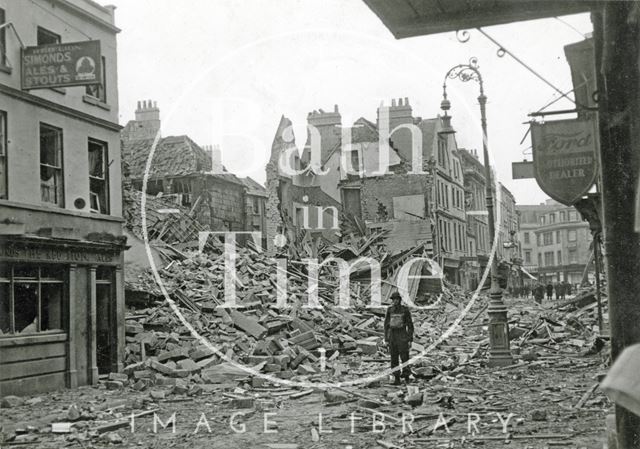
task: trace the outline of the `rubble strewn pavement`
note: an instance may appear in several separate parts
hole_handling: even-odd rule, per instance
[[[149,427],[156,412],[168,419],[170,410],[179,410],[194,422],[171,443],[176,447],[190,447],[207,432],[192,433],[202,410],[207,412],[208,424],[231,448],[273,444],[282,440],[231,432],[225,419],[241,410],[248,424],[261,421],[264,410],[278,412],[277,429],[292,430],[290,448],[353,441],[355,447],[414,447],[423,444],[442,444],[462,438],[492,447],[490,442],[525,444],[537,439],[564,447],[592,440],[611,405],[599,391],[593,372],[604,371],[608,363],[608,337],[599,334],[594,291],[584,290],[564,303],[536,304],[531,298],[508,299],[512,353],[515,357],[514,365],[502,368],[486,367],[488,344],[485,294],[476,296],[453,285],[434,284],[432,280],[409,289],[419,309],[413,309],[415,333],[411,356],[422,355],[412,366],[414,382],[406,387],[393,387],[376,375],[388,366],[387,349],[383,340],[384,308],[390,287],[383,288],[383,307],[369,308],[369,290],[362,282],[350,282],[352,306],[346,310],[336,304],[337,278],[330,270],[318,278],[318,308],[307,307],[309,296],[304,266],[294,262],[286,264],[288,309],[278,308],[277,262],[250,246],[238,249],[235,283],[238,309],[224,307],[224,263],[221,246],[213,246],[208,253],[185,250],[158,273],[172,303],[165,299],[150,271],[139,271],[126,287],[131,296],[125,321],[126,355],[124,372],[102,376],[97,389],[88,387],[31,398],[4,398],[2,408],[4,444],[31,447],[59,447],[77,442],[79,447],[113,446],[150,447],[156,434],[130,432],[131,419]],[[483,419],[480,434],[467,434],[467,413],[516,413],[508,433],[502,434],[498,418]],[[383,269],[387,285],[396,281],[398,257],[387,257]],[[365,420],[374,412],[388,423],[382,433],[371,432],[371,423]],[[398,413],[407,411],[415,418],[411,432],[405,432]],[[20,420],[36,405],[42,416]],[[364,421],[354,427],[353,412]],[[342,246],[341,253],[363,254]],[[357,387],[348,382],[370,379]],[[352,278],[367,275],[357,270]],[[362,433],[360,442],[353,436]]]

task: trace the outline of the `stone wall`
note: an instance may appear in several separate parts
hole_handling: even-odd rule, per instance
[[[393,208],[393,198],[412,195],[424,195],[425,200],[424,209],[426,214],[428,210],[428,175],[395,174],[381,177],[371,178],[364,179],[361,184],[362,219],[377,222],[392,219],[394,215]]]

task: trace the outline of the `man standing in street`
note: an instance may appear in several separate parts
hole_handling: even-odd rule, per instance
[[[409,360],[409,350],[412,344],[414,327],[412,321],[411,313],[408,307],[401,304],[401,296],[398,292],[394,292],[391,296],[392,304],[388,308],[385,316],[384,329],[385,340],[389,346],[391,361],[391,369],[396,368],[399,364],[399,358],[403,364]],[[408,365],[401,369],[393,372],[395,378],[394,385],[399,385],[401,375],[408,384],[411,372]]]

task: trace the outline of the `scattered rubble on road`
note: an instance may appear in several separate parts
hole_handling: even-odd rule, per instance
[[[7,447],[158,447],[155,442],[172,438],[173,447],[189,447],[212,432],[228,447],[280,447],[288,437],[292,446],[414,447],[426,444],[451,444],[456,441],[517,446],[534,442],[571,448],[600,437],[599,426],[611,405],[598,389],[599,378],[592,373],[605,370],[608,363],[608,337],[599,334],[594,292],[585,290],[564,303],[537,304],[531,299],[508,299],[511,345],[516,364],[503,368],[485,367],[488,345],[485,295],[474,296],[433,276],[409,283],[409,296],[420,308],[413,311],[415,332],[411,355],[420,357],[412,366],[415,382],[405,387],[392,387],[381,373],[389,364],[383,337],[384,305],[400,273],[399,267],[412,255],[423,256],[421,249],[386,256],[374,237],[322,249],[325,258],[337,254],[351,261],[372,250],[383,262],[382,307],[371,308],[366,268],[353,270],[349,287],[352,307],[342,309],[337,301],[338,277],[329,267],[317,281],[318,308],[310,308],[306,266],[292,261],[280,265],[250,245],[238,249],[235,284],[239,308],[224,308],[224,269],[223,247],[214,243],[203,253],[183,248],[169,248],[172,259],[159,273],[172,304],[164,298],[151,271],[139,270],[127,280],[126,356],[124,372],[104,375],[96,388],[87,387],[30,398],[3,397],[2,405],[2,440]],[[279,290],[276,273],[279,268],[286,270],[287,308],[276,307]],[[231,424],[239,415],[248,431],[237,433]],[[164,428],[175,411],[177,434]],[[478,417],[474,434],[467,433],[470,416]],[[431,275],[434,268],[422,263],[416,270]],[[270,425],[281,433],[272,438],[263,431]],[[187,327],[174,311],[182,313]],[[502,422],[513,412],[510,424]],[[190,326],[203,338],[195,338]]]

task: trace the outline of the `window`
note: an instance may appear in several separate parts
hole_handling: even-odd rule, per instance
[[[537,246],[543,246],[542,234],[537,234]]]
[[[93,213],[109,214],[109,206],[108,157],[107,144],[96,140],[90,139],[88,143],[89,173],[90,197],[90,208]]]
[[[558,265],[562,265],[562,253],[559,249],[557,252],[557,256],[556,260]]]
[[[97,267],[95,284],[96,290],[96,316],[101,318],[96,321],[96,353],[98,370],[99,374],[107,373],[111,371],[111,365],[113,352],[113,343],[115,340],[113,321],[114,311],[114,297],[113,278],[114,276],[113,269],[108,267]]]
[[[5,32],[6,28],[7,27],[0,29],[0,65],[6,65],[6,36]],[[5,10],[0,7],[0,25],[5,24]]]
[[[13,334],[27,334],[45,331],[62,329],[64,285],[66,277],[65,270],[57,266],[13,265],[15,266],[5,266],[0,272],[0,335]]]
[[[446,156],[447,148],[447,142],[445,138],[439,137],[438,140],[438,164],[444,168],[447,168],[446,160],[447,160]]]
[[[524,232],[524,243],[526,244],[530,244],[530,236],[529,232]]]
[[[527,264],[531,264],[531,251],[525,251],[525,263]]]
[[[7,115],[5,111],[0,111],[0,199],[8,199],[8,178],[7,173],[8,173],[7,150]]]
[[[105,104],[107,99],[106,94],[107,81],[106,76],[106,66],[105,57],[102,55],[101,60],[102,83],[98,84],[86,85],[85,90],[86,94],[99,100]]]
[[[37,27],[37,45],[57,44],[61,42],[61,36],[41,27]]]
[[[561,211],[559,214],[560,218],[561,223],[562,222],[566,221],[566,215],[565,211]]]
[[[577,264],[578,262],[578,257],[577,250],[575,249],[569,249],[568,258],[568,263],[571,264]]]
[[[545,221],[546,221],[544,216],[541,216],[540,219],[540,224],[544,225],[546,224]]]
[[[572,221],[578,221],[577,214],[575,211],[570,211],[569,214],[569,220]]]
[[[560,230],[556,230],[556,243],[561,243],[561,232]]]
[[[538,266],[542,267],[543,266],[542,255],[541,253],[538,253]]]
[[[259,198],[257,197],[253,197],[252,199],[252,203],[253,213],[256,214],[260,214],[260,207]]]
[[[555,223],[555,213],[551,213],[550,215],[549,213],[549,223],[552,224],[550,223]]]
[[[545,252],[544,255],[544,265],[547,266],[553,266],[554,264],[554,254],[551,250],[550,252]]]
[[[545,232],[543,235],[543,243],[545,246],[548,245],[552,245],[553,243],[553,233],[551,232]]]
[[[41,200],[46,203],[50,203],[62,207],[63,205],[63,181],[62,158],[62,130],[45,124],[40,124],[40,172],[41,194]]]
[[[569,242],[573,242],[577,241],[577,231],[575,230],[569,230],[568,233],[568,240]]]

